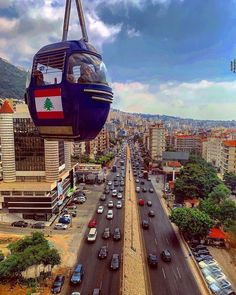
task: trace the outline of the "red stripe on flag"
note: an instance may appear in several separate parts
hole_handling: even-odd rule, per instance
[[[55,112],[52,111],[48,112],[37,112],[38,119],[64,119],[64,113],[59,111],[60,112]]]
[[[61,96],[61,88],[54,88],[52,89],[45,89],[35,90],[34,92],[34,96],[36,97],[40,97]]]

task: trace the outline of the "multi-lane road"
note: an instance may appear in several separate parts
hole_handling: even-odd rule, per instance
[[[89,229],[86,232],[83,243],[81,247],[77,263],[83,265],[85,273],[81,284],[75,286],[71,285],[66,288],[66,294],[70,295],[73,292],[77,291],[83,294],[92,294],[95,288],[99,288],[103,294],[109,294],[116,295],[120,294],[121,284],[121,280],[120,282],[122,268],[123,236],[123,221],[124,213],[123,215],[124,208],[118,209],[115,206],[117,199],[116,197],[112,197],[110,188],[110,193],[106,195],[106,201],[99,201],[98,206],[100,205],[104,206],[104,212],[101,214],[94,213],[94,218],[96,218],[97,224],[96,228],[98,232],[96,241],[89,244],[86,239]],[[119,254],[121,259],[120,262],[120,269],[116,271],[110,270],[110,263],[112,254]],[[114,205],[113,212],[114,216],[112,220],[106,219],[106,214],[108,210],[107,205],[109,200],[113,200]],[[106,245],[108,248],[108,257],[102,260],[98,260],[98,252],[101,247]],[[116,227],[121,228],[122,239],[119,241],[113,241],[113,232]],[[109,227],[111,232],[111,237],[106,240],[102,239],[103,230],[107,227]],[[121,174],[121,166],[115,173],[111,173],[106,181],[112,180],[113,184],[117,173]],[[117,185],[114,189],[120,189]],[[124,200],[122,200],[123,206],[124,204]]]
[[[188,259],[184,254],[171,224],[161,205],[160,196],[156,192],[152,193],[149,192],[149,188],[153,187],[151,181],[140,179],[146,183],[142,185],[140,183],[135,185],[141,187],[141,192],[137,194],[137,201],[141,198],[145,200],[145,205],[139,207],[140,211],[140,224],[142,220],[148,220],[150,225],[148,229],[142,230],[145,244],[146,256],[150,252],[159,256],[158,265],[156,269],[149,267],[149,273],[153,295],[199,295],[201,294],[191,271],[186,260]],[[162,261],[159,254],[165,249],[168,249],[171,253],[172,257],[172,261],[167,263]],[[149,210],[153,210],[155,213],[155,217],[148,217]],[[148,200],[152,200],[152,207],[148,207],[146,204]],[[142,192],[143,187],[147,188],[148,192]]]

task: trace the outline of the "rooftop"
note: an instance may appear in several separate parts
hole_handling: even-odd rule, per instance
[[[5,114],[10,113],[14,113],[14,111],[10,104],[7,100],[5,100],[0,110],[0,113],[4,113]]]
[[[225,140],[227,141],[223,141],[224,145],[230,147],[236,147],[236,140]]]

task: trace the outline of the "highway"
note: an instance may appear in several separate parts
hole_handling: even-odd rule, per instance
[[[146,186],[147,190],[152,187],[151,181],[140,179],[144,181],[145,185],[137,184],[135,186],[141,186],[141,192],[136,194],[137,196],[137,200],[142,197],[145,201],[145,205],[140,207],[140,224],[143,219],[149,220],[150,225],[149,229],[142,229],[145,243],[146,253],[153,253],[157,254],[159,258],[158,263],[158,268],[156,269],[149,267],[149,272],[152,290],[153,295],[199,295],[201,294],[191,271],[186,260],[187,258],[182,251],[181,247],[169,220],[163,209],[159,199],[160,197],[155,192],[151,193],[148,191],[144,193],[142,192],[142,188]],[[171,252],[172,258],[172,262],[163,262],[160,257],[160,253],[165,249],[167,249]],[[155,217],[148,217],[149,210],[153,210],[155,213]],[[152,200],[152,207],[148,207],[146,204],[147,200]]]
[[[124,208],[118,210],[114,205],[113,212],[114,216],[113,220],[106,220],[106,214],[108,210],[107,205],[109,200],[113,200],[115,206],[117,198],[111,196],[111,189],[109,194],[106,195],[106,201],[100,201],[97,207],[101,205],[105,206],[103,214],[97,214],[95,211],[94,217],[97,221],[97,226],[98,234],[95,243],[90,244],[86,241],[86,237],[89,231],[89,227],[87,231],[86,231],[83,243],[81,246],[77,264],[81,263],[83,265],[85,272],[82,283],[74,286],[70,285],[66,288],[66,294],[70,295],[72,292],[79,291],[82,295],[84,294],[89,295],[93,293],[94,288],[100,288],[103,294],[109,294],[116,295],[120,294],[121,283],[120,280],[122,268],[122,260],[120,262],[120,269],[117,271],[113,271],[109,269],[111,257],[115,253],[119,254],[121,259],[122,259],[123,233],[123,219],[124,217],[123,212]],[[102,239],[102,233],[106,227],[110,227],[111,235],[114,231],[114,228],[118,227],[121,229],[122,239],[119,241],[114,241],[112,237],[106,240]],[[103,245],[108,245],[108,257],[102,260],[98,260],[98,251]],[[115,174],[111,172],[107,179],[108,180],[114,180],[117,173],[120,173],[120,167]],[[118,190],[119,186],[114,188]],[[123,205],[124,201],[122,201]]]

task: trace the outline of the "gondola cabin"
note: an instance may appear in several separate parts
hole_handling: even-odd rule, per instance
[[[91,140],[95,138],[101,130],[107,118],[112,101],[113,93],[106,80],[106,68],[101,57],[90,44],[81,40],[82,41],[65,41],[45,46],[37,52],[34,57],[30,82],[26,92],[26,96],[27,102],[31,116],[42,137],[49,140],[84,141]]]

